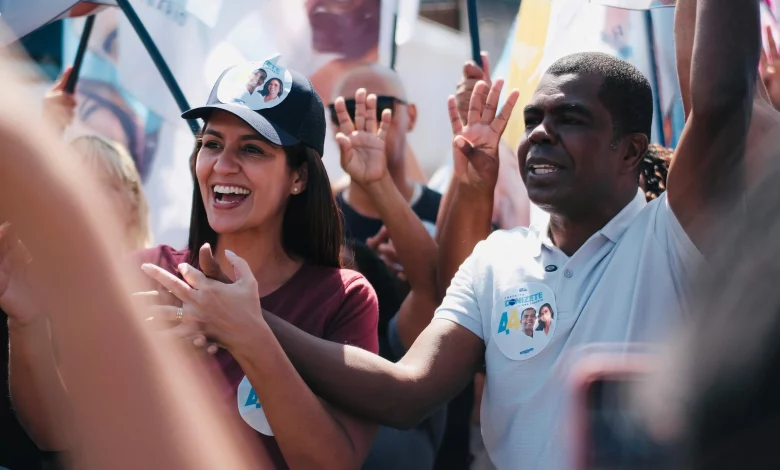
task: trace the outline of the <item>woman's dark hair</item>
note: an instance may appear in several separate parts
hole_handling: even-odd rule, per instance
[[[284,250],[289,256],[298,258],[311,265],[341,268],[340,247],[342,236],[341,216],[332,193],[329,179],[319,154],[311,148],[299,144],[294,146],[283,147],[288,167],[294,170],[307,165],[307,180],[306,189],[301,193],[290,197],[283,216],[282,233],[282,242]],[[202,130],[196,138],[195,148],[190,158],[190,167],[194,185],[188,246],[190,253],[189,263],[197,267],[200,247],[206,242],[215,248],[218,236],[209,224],[195,169],[198,154],[202,146]]]
[[[549,309],[551,314],[551,318],[554,318],[554,311],[549,303],[545,303],[539,308],[538,323],[539,323],[536,329],[536,331],[542,331],[547,327],[546,323],[542,320],[542,311],[543,311],[545,307]]]
[[[283,95],[284,89],[283,84],[281,80],[277,78],[273,78],[265,82],[265,83],[261,92],[260,92],[263,97],[267,96],[270,94],[269,87],[270,83],[276,80],[279,84],[279,92],[277,96],[277,98],[281,98]]]

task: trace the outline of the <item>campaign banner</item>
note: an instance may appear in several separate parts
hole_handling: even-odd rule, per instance
[[[241,62],[261,61],[280,54],[279,64],[308,76],[326,105],[333,101],[332,90],[338,79],[356,65],[367,62],[390,63],[397,0],[355,0],[351,1],[315,0],[131,0],[131,4],[157,46],[191,106],[204,104],[214,83],[224,69]],[[118,8],[98,14],[78,88],[82,101],[89,100],[89,106],[79,106],[74,134],[94,132],[106,135],[127,145],[141,172],[150,206],[151,224],[155,242],[179,247],[186,244],[193,184],[187,162],[195,144],[190,129],[180,117],[181,112],[133,28]],[[329,129],[324,161],[332,180],[341,174],[338,147]],[[66,32],[66,62],[73,57],[83,21],[72,21]]]
[[[116,5],[115,0],[92,0],[88,1],[68,0],[0,0],[0,18],[7,28],[0,36],[0,45],[6,45],[19,39],[41,27],[57,19],[87,15],[99,12],[103,7]]]
[[[501,72],[508,69],[507,79],[506,90],[518,89],[520,93],[517,105],[511,117],[503,137],[512,148],[516,148],[524,132],[524,122],[522,109],[531,97],[538,83],[538,77],[535,75],[544,54],[548,28],[551,23],[550,19],[552,0],[524,0],[521,4],[512,37],[510,37],[511,47],[509,55],[496,66],[497,78],[502,77]]]

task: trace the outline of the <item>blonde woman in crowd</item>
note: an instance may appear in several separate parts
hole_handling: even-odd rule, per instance
[[[151,236],[149,222],[149,206],[143,190],[141,179],[130,154],[122,145],[98,136],[82,136],[74,140],[71,144],[89,170],[94,171],[103,189],[103,194],[109,198],[112,209],[116,210],[119,215],[125,237],[125,246],[128,252],[151,247]]]

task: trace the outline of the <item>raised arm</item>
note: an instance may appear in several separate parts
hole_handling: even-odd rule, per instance
[[[457,87],[455,95],[455,103],[461,126],[466,126],[470,101],[474,88],[479,81],[485,81],[489,86],[491,85],[489,61],[487,54],[482,53],[483,68],[478,67],[475,62],[471,61],[465,62],[463,70],[463,76]],[[458,176],[453,169],[448,185],[448,189],[443,196],[439,208],[437,216],[437,241],[441,238],[441,234],[451,206],[457,192]],[[446,285],[441,288],[442,292],[448,287]],[[447,280],[447,285],[449,284],[450,276]],[[485,236],[489,235],[489,231]]]
[[[451,204],[445,217],[439,242],[439,288],[441,293],[447,288],[462,262],[469,256],[478,242],[485,239],[490,234],[495,190],[499,171],[499,150],[500,140],[519,94],[515,89],[510,93],[501,111],[497,109],[503,81],[498,79],[491,87],[481,81],[477,83],[471,96],[465,127],[461,120],[456,99],[452,95],[449,100],[449,114],[454,136],[453,144],[455,184],[451,189]]]
[[[429,323],[439,302],[436,274],[437,246],[421,221],[398,190],[388,173],[384,145],[385,127],[389,125],[390,111],[384,113],[378,130],[376,121],[376,95],[367,96],[365,89],[359,89],[355,96],[355,123],[351,119],[341,97],[336,100],[335,105],[340,128],[337,140],[341,148],[342,167],[350,175],[353,182],[364,188],[378,212],[389,234],[410,286],[410,292],[397,314],[398,330],[402,344],[408,348]]]
[[[750,125],[761,45],[759,15],[759,0],[698,0],[696,7],[680,2],[677,20],[681,20],[694,7],[696,14],[692,57],[690,63],[690,113],[668,176],[668,198],[673,211],[692,240],[701,248],[708,228],[715,213],[735,199],[743,185],[743,162],[748,131]],[[676,20],[675,37],[680,38],[690,34],[685,23]],[[687,73],[684,65],[679,72],[682,82]]]

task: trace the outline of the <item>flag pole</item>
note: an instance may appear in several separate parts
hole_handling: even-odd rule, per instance
[[[653,95],[654,113],[657,117],[657,126],[658,140],[664,147],[668,146],[664,133],[663,118],[660,96],[660,82],[658,78],[658,69],[656,57],[652,12],[649,9],[645,11],[645,23],[648,34],[649,62],[651,74],[650,78],[655,92]]]
[[[94,25],[96,15],[92,14],[86,18],[74,62],[72,66],[72,71],[65,85],[64,91],[69,94],[73,94],[76,86],[85,55],[90,36]]]
[[[159,50],[140,19],[128,0],[116,0],[117,5],[120,7],[138,36],[154,63],[182,113],[189,110],[190,106],[187,101],[173,74]],[[189,119],[187,121],[193,134],[197,134],[200,128],[200,126],[197,120]]]
[[[476,0],[467,0],[467,13],[472,53],[472,58],[477,65],[481,68],[483,67],[481,55],[481,50],[479,32],[477,8]]]

